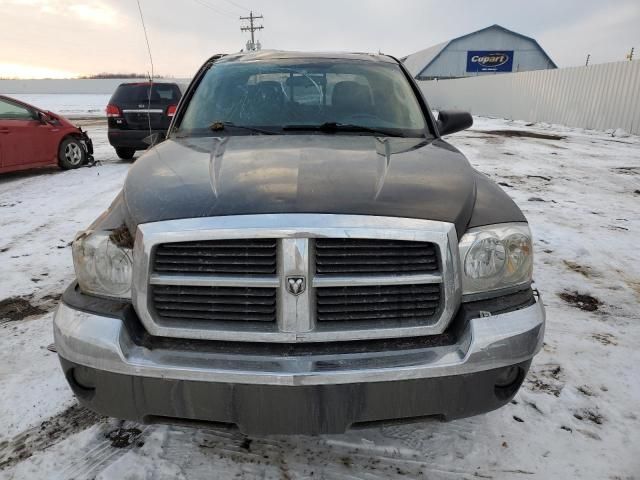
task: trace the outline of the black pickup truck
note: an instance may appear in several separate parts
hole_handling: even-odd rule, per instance
[[[109,209],[73,241],[73,254],[77,280],[66,290],[54,321],[55,340],[65,376],[81,403],[102,414],[144,422],[172,422],[234,426],[248,434],[337,434],[353,427],[434,417],[450,419],[483,413],[507,404],[517,391],[544,339],[544,308],[532,282],[532,238],[526,219],[511,199],[442,137],[471,126],[473,118],[467,113],[441,112],[436,120],[416,84],[399,61],[386,55],[264,52],[212,57],[199,71],[186,92],[164,142],[145,153],[131,168],[122,191]]]

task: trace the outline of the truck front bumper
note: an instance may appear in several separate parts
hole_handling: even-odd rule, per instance
[[[448,419],[474,415],[496,409],[510,401],[524,379],[532,358],[541,349],[545,322],[544,308],[537,298],[533,305],[512,312],[471,319],[453,345],[360,353],[321,355],[252,355],[196,349],[148,348],[135,343],[120,319],[83,312],[61,303],[54,320],[55,341],[66,377],[81,403],[93,410],[106,415],[143,422],[187,422],[235,425],[246,434],[311,434],[340,433],[356,425],[437,416]]]

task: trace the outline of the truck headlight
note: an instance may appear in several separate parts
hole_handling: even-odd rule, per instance
[[[462,283],[464,295],[483,293],[527,284],[531,282],[533,261],[533,254],[531,234],[528,224],[520,223],[513,223],[480,227],[469,230],[462,238],[459,244],[460,253],[462,264]]]
[[[85,293],[101,296],[127,299],[131,299],[132,267],[132,249],[120,247],[111,240],[111,231],[87,231],[78,235],[74,241],[72,247],[74,265],[77,279],[81,290]]]

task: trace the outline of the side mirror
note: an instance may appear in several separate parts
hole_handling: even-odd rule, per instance
[[[442,136],[458,132],[470,128],[473,124],[473,119],[470,113],[458,111],[440,111],[438,117],[437,123],[439,132]]]
[[[59,119],[56,115],[51,112],[47,111],[48,112],[38,111],[37,113],[38,119],[43,125],[48,124],[54,126],[58,126],[60,123]]]
[[[37,114],[38,120],[43,124],[51,123],[52,119],[47,113],[40,111],[38,111]]]

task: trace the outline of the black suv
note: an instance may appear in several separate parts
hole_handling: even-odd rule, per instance
[[[163,139],[182,95],[179,85],[175,83],[168,83],[144,82],[142,83],[124,83],[119,85],[111,98],[106,110],[108,121],[108,136],[110,144],[114,147],[119,157],[126,160],[133,159],[136,150],[143,150]]]

